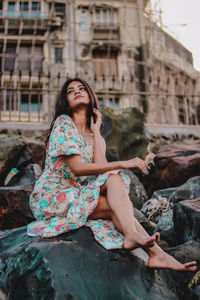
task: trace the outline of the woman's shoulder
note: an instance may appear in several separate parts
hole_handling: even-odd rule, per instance
[[[62,114],[58,116],[55,121],[55,126],[62,125],[70,125],[68,126],[73,127],[73,122],[70,116],[69,116],[65,114]]]

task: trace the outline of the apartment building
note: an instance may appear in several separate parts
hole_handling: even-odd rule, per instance
[[[17,123],[22,122],[49,123],[53,104],[57,93],[66,79],[77,75],[89,81],[95,90],[101,105],[110,106],[116,109],[132,106],[137,108],[145,113],[147,124],[157,124],[196,125],[200,124],[200,95],[198,87],[199,74],[193,66],[191,53],[180,44],[151,21],[144,13],[146,1],[140,0],[107,0],[103,1],[93,0],[43,0],[39,1],[25,0],[19,0],[13,1],[5,0],[0,2],[0,94],[1,107],[0,114],[0,122],[13,122]]]

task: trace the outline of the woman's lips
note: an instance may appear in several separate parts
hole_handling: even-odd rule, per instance
[[[78,95],[73,99],[75,100],[79,98],[83,98],[83,96],[82,95]]]

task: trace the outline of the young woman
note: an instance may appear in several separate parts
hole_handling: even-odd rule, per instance
[[[133,207],[128,195],[129,185],[129,178],[122,173],[121,169],[136,168],[140,169],[144,174],[148,174],[148,166],[141,158],[135,158],[125,161],[107,162],[105,155],[106,147],[105,142],[100,133],[102,117],[96,96],[88,83],[79,78],[66,80],[56,102],[54,116],[46,143],[47,144],[45,166],[43,173],[36,183],[30,198],[30,206],[33,211],[36,221],[28,225],[28,235],[33,236],[51,237],[80,227],[84,225],[88,226],[92,229],[95,239],[106,249],[122,248],[131,249],[141,247],[149,254],[148,266],[152,268],[168,268],[176,270],[185,270],[192,271],[196,270],[195,262],[182,264],[163,251],[156,243],[159,238],[159,233],[149,236],[134,216]]]

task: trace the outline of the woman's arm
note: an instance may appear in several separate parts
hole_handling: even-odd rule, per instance
[[[80,157],[79,155],[68,155],[70,156],[66,156],[67,163],[72,172],[77,176],[81,176],[96,175],[104,173],[108,171],[124,168],[123,169],[133,168],[137,168],[141,170],[144,174],[147,174],[149,168],[146,162],[139,158],[136,158],[125,161],[107,162],[87,163],[83,162]]]
[[[94,139],[94,163],[99,163],[97,162],[105,163],[107,162],[105,154],[106,152],[106,144],[104,139],[101,135],[100,131],[97,129],[93,131]]]
[[[97,109],[93,109],[93,111],[96,116],[96,122],[94,122],[94,118],[92,116],[91,121],[91,131],[93,132],[94,140],[94,163],[99,163],[97,162],[106,163],[107,161],[105,156],[106,150],[106,146],[104,138],[101,136],[100,129],[102,121],[102,115]]]

